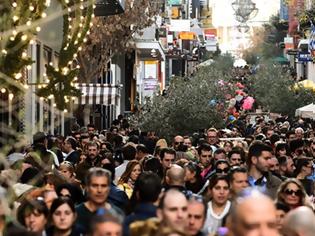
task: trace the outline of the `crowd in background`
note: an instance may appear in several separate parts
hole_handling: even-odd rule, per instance
[[[73,125],[71,133],[65,137],[47,135],[41,132],[34,134],[32,144],[21,147],[11,147],[5,161],[1,162],[0,184],[0,231],[4,235],[52,235],[135,236],[180,235],[195,236],[210,235],[259,236],[292,235],[307,236],[314,235],[315,230],[314,201],[314,181],[315,133],[312,128],[312,123],[301,119],[294,122],[283,118],[276,120],[266,120],[263,116],[259,116],[251,123],[247,116],[228,125],[227,129],[218,130],[213,127],[191,135],[178,134],[168,141],[152,132],[141,132],[137,129],[131,129],[127,120],[120,116],[109,130],[98,131],[93,124],[83,127]]]

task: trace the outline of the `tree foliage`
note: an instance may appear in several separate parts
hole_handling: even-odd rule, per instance
[[[164,95],[155,95],[152,99],[148,99],[146,103],[135,116],[134,114],[133,121],[143,130],[155,130],[159,136],[169,138],[177,134],[191,134],[196,131],[214,126],[218,128],[224,126],[225,110],[225,95],[230,93],[233,88],[232,84],[228,82],[230,79],[228,72],[232,67],[224,71],[221,62],[229,58],[226,56],[210,66],[200,68],[196,74],[191,78],[176,77],[171,80],[169,87]]]
[[[288,70],[280,66],[273,65],[272,63],[267,63],[262,65],[261,65],[256,75],[252,76],[250,79],[251,87],[250,85],[251,92],[255,97],[258,103],[264,107],[264,108],[276,113],[280,113],[284,115],[294,116],[296,109],[315,101],[315,93],[311,90],[301,87],[302,86],[297,87],[295,81],[291,78]]]
[[[278,15],[271,17],[269,23],[266,24],[259,28],[254,28],[253,34],[252,34],[250,39],[251,43],[250,47],[249,47],[243,51],[243,58],[250,64],[257,64],[259,58],[265,60],[276,57],[282,55],[282,51],[281,44],[286,34],[288,26],[287,22],[281,22]]]
[[[86,44],[84,46],[82,50],[79,54],[79,59],[81,66],[81,80],[87,82],[99,75],[103,72],[111,58],[118,53],[126,52],[132,48],[131,41],[134,34],[147,27],[153,24],[154,20],[154,16],[158,13],[160,5],[160,1],[154,0],[140,0],[136,1],[132,0],[125,0],[125,10],[123,14],[94,18],[93,23],[94,27],[92,28]]]

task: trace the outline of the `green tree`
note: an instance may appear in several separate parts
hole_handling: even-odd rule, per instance
[[[230,75],[226,72],[232,69],[222,70],[222,60],[229,58],[227,56],[221,58],[216,62],[210,66],[204,67],[199,69],[195,76],[191,78],[176,77],[172,79],[165,95],[156,95],[151,99],[147,99],[146,103],[132,119],[137,124],[134,124],[144,130],[155,130],[159,136],[169,139],[177,134],[191,134],[196,131],[214,126],[220,128],[224,126],[225,110],[225,95],[231,92],[232,84],[228,82]]]
[[[294,80],[290,76],[289,72],[281,66],[274,65],[270,62],[262,65],[256,75],[250,78],[251,86],[251,92],[255,97],[258,103],[264,107],[264,108],[276,113],[280,113],[284,115],[294,116],[296,109],[312,102],[314,102],[315,96],[314,92],[312,90],[306,89],[300,86],[297,87]]]

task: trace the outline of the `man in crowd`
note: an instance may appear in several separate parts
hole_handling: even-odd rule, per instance
[[[175,151],[178,151],[178,148],[182,145],[184,144],[184,138],[182,136],[178,135],[174,137],[173,142],[173,149],[174,147]]]
[[[166,192],[160,200],[159,206],[157,210],[157,215],[161,223],[160,223],[162,227],[169,227],[178,230],[184,233],[187,227],[188,215],[188,202],[184,194],[175,189],[171,189]]]
[[[115,182],[117,182],[126,169],[128,162],[135,159],[136,157],[137,151],[135,145],[132,143],[126,143],[122,148],[123,159],[123,163],[117,167],[116,166],[115,174],[116,172]]]
[[[214,128],[209,128],[207,131],[207,141],[210,145],[215,147],[218,148],[218,141],[219,143],[218,135],[218,131]]]
[[[87,232],[89,223],[91,219],[94,215],[98,209],[103,208],[107,211],[116,213],[120,211],[112,205],[107,202],[107,198],[110,191],[111,175],[109,171],[101,168],[96,167],[88,170],[86,178],[86,185],[87,201],[78,205],[76,208],[77,216],[77,224],[84,228],[84,231]]]
[[[174,149],[170,148],[163,148],[160,152],[160,156],[161,162],[165,171],[174,163],[176,155],[176,151]]]
[[[207,213],[207,204],[205,200],[204,200],[202,196],[194,194],[190,198],[188,204],[188,225],[187,232],[189,236],[204,236],[204,235],[201,230],[202,230],[204,225]]]
[[[231,167],[232,166],[240,166],[244,161],[242,155],[242,151],[238,148],[232,148],[232,149],[228,154],[228,159]]]
[[[87,157],[84,161],[77,165],[76,171],[76,175],[78,179],[82,182],[84,182],[86,174],[90,168],[95,167],[100,167],[101,165],[101,158],[99,155],[99,146],[95,141],[91,141],[86,144],[87,153]]]
[[[315,230],[315,216],[313,211],[308,207],[303,206],[295,209],[288,213],[284,220],[283,231],[284,235],[287,236],[314,236]]]
[[[72,137],[67,137],[65,141],[64,142],[63,149],[66,154],[65,161],[67,161],[71,162],[74,167],[78,162],[79,164],[80,155],[78,151],[76,149],[77,145],[77,141]]]
[[[148,148],[143,144],[138,144],[136,147],[136,159],[141,162],[145,160],[150,155],[149,152]]]
[[[279,172],[280,176],[285,177],[283,178],[288,178],[293,177],[295,169],[296,169],[293,161],[292,157],[288,156],[281,156],[278,158],[279,166]]]
[[[258,191],[259,190],[244,190],[244,197],[240,197],[236,199],[236,204],[232,207],[231,211],[230,226],[231,235],[236,236],[279,236],[277,228],[276,209],[272,200]]]
[[[239,193],[248,187],[248,176],[247,169],[243,167],[235,166],[231,168],[228,174],[229,179],[230,183],[231,193],[231,199],[235,199]]]
[[[201,174],[201,175],[204,179],[212,170],[212,164],[213,160],[212,155],[212,149],[210,145],[208,144],[204,143],[200,145],[198,149],[199,161],[199,163],[201,167],[203,170]]]
[[[254,187],[254,186],[259,187],[268,195],[273,198],[275,198],[277,190],[282,181],[277,177],[273,175],[269,170],[269,161],[272,157],[272,148],[269,146],[259,141],[255,141],[257,142],[252,143],[249,149],[247,163],[249,170],[249,176],[248,180],[250,185]]]

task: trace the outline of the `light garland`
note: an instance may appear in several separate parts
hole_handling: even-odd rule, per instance
[[[78,51],[82,50],[81,44],[87,41],[85,37],[89,32],[89,28],[93,25],[91,24],[95,0],[87,0],[87,6],[78,3],[85,1],[75,0],[71,2],[67,0],[58,0],[61,2],[63,10],[67,12],[63,18],[63,32],[64,32],[62,45],[59,54],[59,60],[56,68],[50,64],[46,66],[47,76],[49,78],[49,82],[45,88],[40,88],[37,93],[40,96],[50,98],[53,96],[57,108],[62,111],[66,111],[67,104],[72,100],[68,98],[78,97],[81,93],[80,91],[73,82],[77,80],[77,76],[81,67],[77,64],[73,69],[73,60],[76,60],[77,54]],[[73,6],[80,6],[76,8]]]

